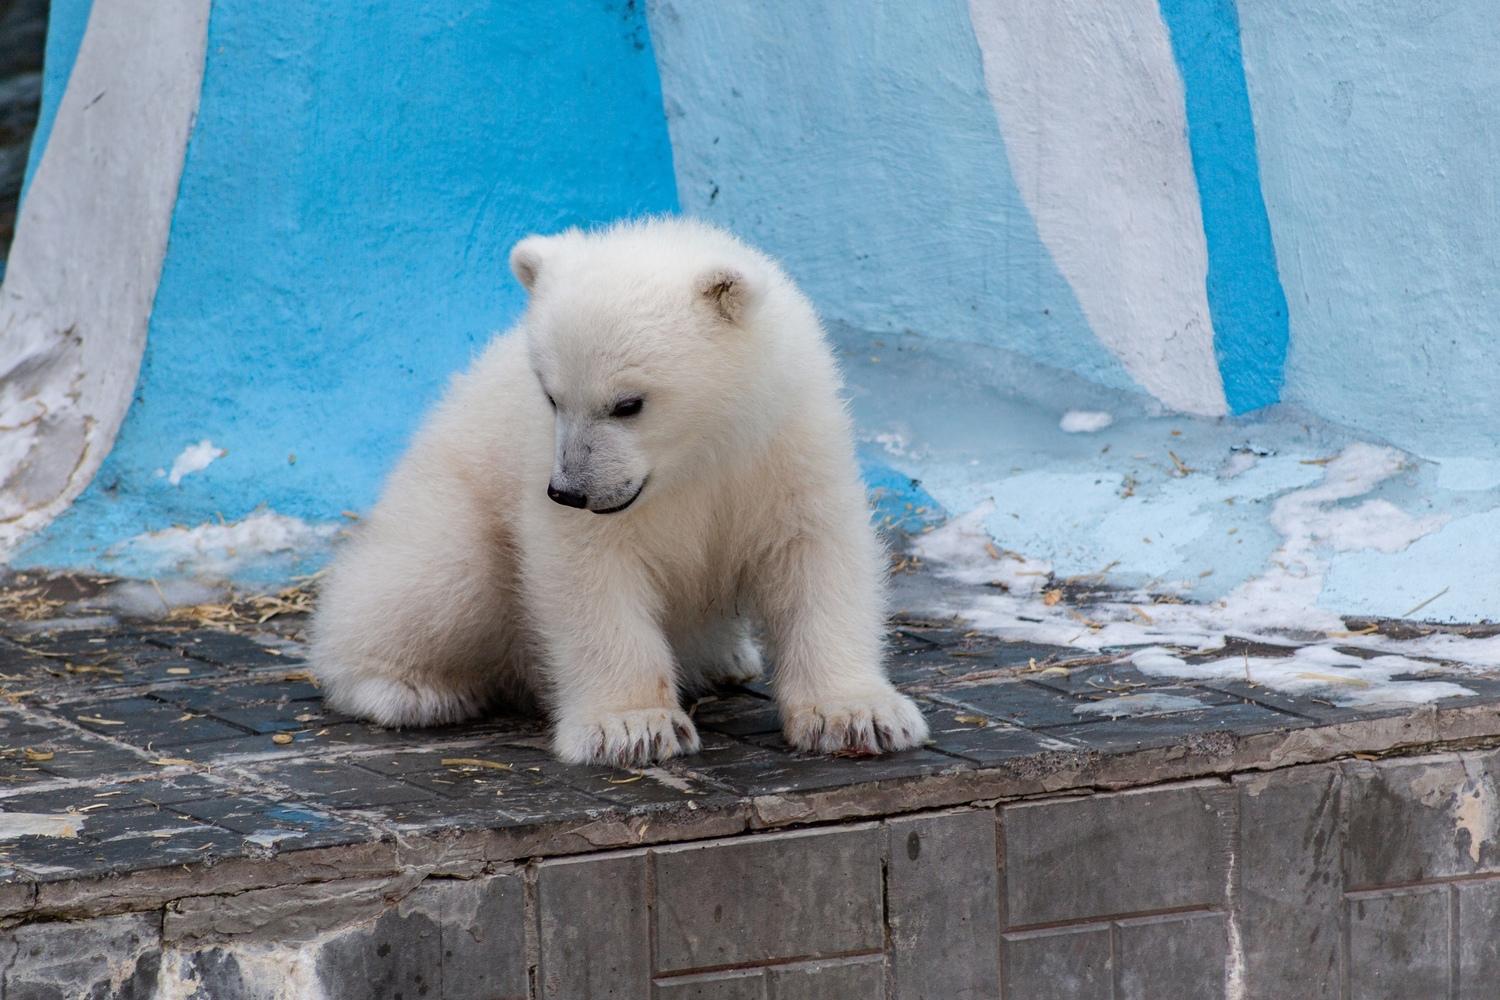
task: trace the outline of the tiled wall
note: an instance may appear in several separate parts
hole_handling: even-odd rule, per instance
[[[892,818],[880,821],[529,862],[479,879],[429,879],[412,890],[355,878],[174,904],[165,912],[23,926],[0,935],[0,998],[56,997],[55,986],[109,982],[108,996],[148,997],[172,984],[173,995],[224,1000],[265,995],[270,983],[322,989],[328,998],[706,998],[717,1000],[845,1000],[852,997],[1143,1000],[1216,998],[1488,998],[1500,973],[1500,852],[1495,845],[1495,751],[1311,766],[1234,778]],[[362,895],[371,901],[368,919],[332,929],[318,925],[318,908]]]

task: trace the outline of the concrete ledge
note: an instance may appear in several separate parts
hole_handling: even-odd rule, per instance
[[[1500,898],[1500,856],[1482,812],[1493,808],[1495,751],[1305,765],[1264,774],[917,814],[882,820],[476,867],[463,878],[425,874],[417,865],[392,878],[336,878],[238,893],[206,877],[192,894],[139,913],[25,923],[0,933],[5,997],[71,995],[82,987],[109,996],[264,997],[290,983],[311,996],[546,997],[1194,997],[1480,996],[1500,962],[1492,928]]]
[[[869,760],[802,757],[782,745],[767,688],[754,684],[696,705],[704,752],[636,773],[562,766],[547,756],[540,724],[509,717],[441,730],[389,732],[326,711],[299,662],[298,619],[233,631],[94,619],[11,625],[0,642],[0,721],[0,997],[64,996],[83,983],[100,995],[238,998],[281,996],[708,997],[1103,997],[1470,996],[1500,958],[1487,922],[1499,905],[1496,766],[1500,718],[1491,678],[1466,676],[1479,695],[1367,712],[1250,688],[1231,694],[1206,682],[1144,680],[1124,656],[1009,643],[912,616],[894,627],[892,676],[928,713],[934,740],[920,752]],[[1077,708],[1145,686],[1178,710],[1113,719]]]

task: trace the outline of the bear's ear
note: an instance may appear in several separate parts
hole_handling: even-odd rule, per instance
[[[699,277],[697,287],[698,293],[715,311],[723,319],[732,323],[740,322],[751,304],[753,296],[753,289],[744,273],[734,268],[714,268]]]
[[[509,260],[511,270],[519,282],[528,293],[532,291],[538,277],[543,259],[543,248],[547,238],[533,235],[527,237],[516,244],[512,249]]]

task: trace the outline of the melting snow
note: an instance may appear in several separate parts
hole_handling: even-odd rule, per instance
[[[1098,715],[1115,718],[1165,714],[1207,708],[1206,704],[1192,697],[1158,693],[1140,693],[1098,700],[1074,707],[1074,715]]]
[[[1210,604],[1154,603],[1150,594],[1139,593],[1078,608],[1040,598],[1049,564],[999,552],[984,529],[996,506],[990,501],[915,541],[913,550],[941,576],[968,584],[1005,583],[1009,590],[973,588],[951,595],[940,611],[960,615],[976,627],[1008,639],[1070,646],[1084,650],[1147,646],[1132,657],[1136,667],[1153,676],[1188,679],[1245,678],[1246,662],[1241,656],[1190,664],[1164,647],[1207,653],[1222,648],[1228,634],[1287,649],[1287,657],[1250,657],[1252,682],[1292,693],[1314,692],[1335,704],[1364,706],[1418,702],[1473,693],[1449,680],[1396,679],[1411,674],[1500,667],[1500,637],[1472,638],[1447,633],[1409,639],[1346,632],[1342,617],[1318,606],[1331,552],[1364,549],[1395,553],[1444,525],[1445,517],[1414,517],[1382,499],[1347,504],[1405,468],[1406,456],[1394,449],[1357,442],[1326,463],[1320,482],[1282,495],[1271,508],[1270,523],[1283,538],[1265,573]],[[1365,660],[1335,647],[1366,649],[1381,655]],[[1444,666],[1430,660],[1446,660],[1463,666]]]
[[[997,509],[993,500],[988,500],[962,516],[953,519],[932,532],[919,536],[913,544],[913,551],[922,561],[934,563],[940,572],[954,579],[973,584],[1003,584],[1008,593],[1018,595],[1035,594],[1043,588],[1052,571],[1051,564],[997,548],[986,531],[985,522]]]
[[[176,526],[135,536],[110,549],[110,555],[144,561],[164,571],[223,576],[274,557],[303,556],[307,551],[327,545],[339,528],[333,524],[310,524],[299,519],[263,510],[237,522],[201,524],[192,528]]]
[[[0,841],[25,836],[41,836],[70,839],[76,837],[79,829],[87,819],[84,815],[67,813],[57,814],[14,812],[0,812]]]
[[[1067,433],[1091,433],[1100,431],[1112,425],[1114,421],[1112,414],[1101,411],[1079,411],[1075,410],[1066,412],[1061,419],[1059,426],[1061,430]]]
[[[1148,676],[1181,679],[1246,681],[1293,695],[1314,694],[1343,707],[1363,707],[1424,702],[1442,698],[1475,694],[1472,690],[1448,681],[1398,680],[1398,676],[1425,673],[1437,665],[1397,655],[1380,655],[1369,658],[1356,656],[1323,643],[1293,649],[1287,657],[1241,656],[1190,664],[1156,646],[1132,654],[1131,663]]]

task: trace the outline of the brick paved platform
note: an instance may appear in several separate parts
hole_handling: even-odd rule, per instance
[[[387,731],[327,711],[303,670],[296,615],[236,630],[99,620],[9,624],[0,641],[0,980],[0,997],[484,997],[939,998],[1480,997],[1500,978],[1500,813],[1493,745],[1500,744],[1500,680],[1466,676],[1477,695],[1416,707],[1358,711],[1238,684],[1151,681],[1117,655],[994,641],[953,623],[905,615],[892,628],[892,674],[932,722],[930,747],[880,760],[809,757],[788,751],[764,687],[730,690],[695,707],[704,752],[636,773],[560,765],[547,756],[542,726],[518,717],[423,731]],[[1087,706],[1141,693],[1169,695],[1176,711],[1111,719]]]

